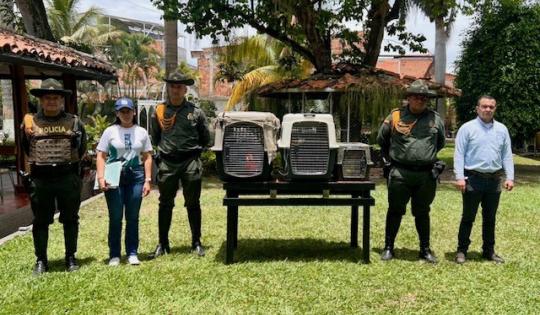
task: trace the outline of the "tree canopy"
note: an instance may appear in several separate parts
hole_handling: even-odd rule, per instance
[[[477,18],[474,26],[469,32],[463,44],[463,53],[458,65],[456,84],[463,92],[462,97],[457,100],[457,112],[459,121],[463,123],[476,116],[475,109],[477,98],[484,94],[489,94],[497,100],[497,108],[496,119],[504,123],[508,128],[515,145],[519,145],[540,130],[540,111],[538,107],[540,99],[540,40],[540,3],[528,5],[516,0],[503,0],[493,4],[487,5],[483,11]]]
[[[188,0],[182,3],[169,0],[151,0],[157,7],[164,11],[166,19],[176,18],[187,25],[187,32],[196,32],[198,36],[210,35],[215,41],[222,36],[228,40],[234,29],[249,25],[260,33],[267,34],[282,42],[311,63],[319,73],[329,73],[332,69],[331,39],[338,36],[342,41],[346,50],[343,57],[368,66],[375,66],[380,52],[385,29],[392,35],[397,34],[402,44],[416,51],[423,50],[421,43],[426,38],[405,32],[404,21],[407,0],[396,0],[391,3],[387,0],[261,0],[257,1],[251,0]],[[350,30],[347,26],[353,24],[363,27],[364,32],[360,38],[358,32]],[[402,49],[401,45],[392,44],[387,49]]]

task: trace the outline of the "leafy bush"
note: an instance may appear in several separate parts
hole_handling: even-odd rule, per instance
[[[96,115],[89,116],[91,123],[86,125],[85,128],[88,137],[87,148],[89,150],[93,150],[99,141],[100,138],[104,131],[111,123],[111,122],[107,116],[98,114]]]
[[[521,146],[524,140],[530,139],[540,128],[540,112],[537,108],[540,103],[540,43],[540,4],[527,5],[517,1],[502,0],[496,3],[485,6],[463,44],[463,53],[458,65],[456,84],[463,92],[462,97],[457,100],[456,107],[458,119],[461,123],[468,121],[476,116],[475,109],[477,98],[485,93],[497,98],[497,111],[496,118],[507,126],[515,146]]]
[[[215,175],[216,173],[216,157],[214,152],[209,150],[208,151],[204,151],[201,155],[201,160],[202,162],[205,175]]]
[[[204,112],[207,118],[212,118],[216,117],[216,114],[217,108],[214,102],[210,100],[206,100],[202,99],[198,101],[198,105]]]

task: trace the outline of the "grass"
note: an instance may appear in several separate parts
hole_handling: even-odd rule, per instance
[[[540,167],[534,165],[534,172],[518,173],[518,185],[514,191],[503,193],[499,210],[497,228],[497,251],[508,261],[498,266],[480,259],[481,235],[480,215],[473,230],[470,260],[463,267],[453,263],[461,208],[461,197],[448,182],[440,185],[432,210],[432,246],[441,261],[434,266],[417,261],[417,238],[412,217],[408,211],[396,243],[398,259],[383,264],[379,258],[384,236],[384,221],[387,204],[385,186],[380,182],[373,194],[377,205],[372,208],[371,265],[361,263],[361,250],[348,248],[350,211],[345,208],[316,207],[240,208],[239,241],[235,265],[224,265],[226,212],[222,204],[223,192],[218,182],[208,182],[203,192],[203,240],[208,249],[207,256],[200,259],[189,252],[190,237],[185,210],[179,207],[175,208],[171,233],[172,254],[134,267],[123,264],[117,268],[107,267],[107,214],[104,199],[100,198],[81,209],[81,226],[78,257],[83,267],[76,273],[64,273],[62,229],[58,222],[51,226],[49,253],[52,271],[38,278],[30,275],[34,260],[31,233],[18,237],[0,247],[0,314],[81,313],[87,314],[102,313],[318,313],[458,313],[471,314],[536,313],[540,306],[540,251],[538,247],[540,214]],[[157,193],[153,192],[142,204],[140,257],[145,259],[157,243]],[[527,175],[528,181],[521,182],[522,175]],[[179,197],[176,204],[183,205]]]

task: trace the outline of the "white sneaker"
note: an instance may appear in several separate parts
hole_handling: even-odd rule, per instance
[[[119,266],[120,262],[120,258],[118,257],[114,257],[110,259],[108,264],[109,266],[113,266],[114,267]]]
[[[137,256],[138,255],[130,255],[128,258],[128,263],[131,265],[140,265],[140,262]]]

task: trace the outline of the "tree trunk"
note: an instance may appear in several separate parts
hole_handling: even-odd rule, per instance
[[[435,20],[436,31],[435,42],[435,56],[434,63],[435,81],[440,84],[445,85],[446,63],[446,46],[448,39],[448,35],[444,19],[444,17],[437,17]],[[444,98],[439,98],[437,101],[437,111],[443,121],[445,121],[446,115],[446,107]]]
[[[364,64],[368,66],[375,67],[379,56],[385,29],[387,22],[386,18],[390,8],[388,1],[374,0],[368,13],[369,22],[368,25],[368,39],[365,47],[366,51],[366,55]]]
[[[45,7],[42,0],[16,0],[17,7],[21,13],[25,28],[27,33],[33,36],[51,41],[56,41],[53,35],[49,24],[47,18]]]
[[[307,40],[310,44],[313,55],[313,59],[312,61],[317,73],[329,73],[332,71],[331,48],[331,34],[326,30],[322,30],[318,29],[318,21],[319,17],[317,12],[315,12],[312,5],[308,2],[297,7],[295,14],[300,25],[301,25]]]
[[[177,20],[165,20],[165,26],[164,30],[165,34],[165,58],[166,76],[173,72],[177,69],[178,65],[178,46],[177,41],[178,35],[177,24]]]

